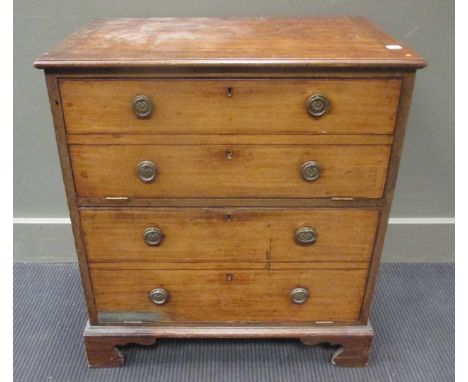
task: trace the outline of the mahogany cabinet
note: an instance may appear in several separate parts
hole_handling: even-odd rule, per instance
[[[427,65],[420,56],[361,17],[328,18],[191,18],[95,20],[35,61],[36,68],[44,68],[89,317],[84,337],[89,365],[103,367],[122,365],[123,358],[117,347],[128,343],[149,344],[163,337],[262,338],[298,338],[305,344],[330,343],[339,347],[331,359],[336,366],[366,366],[373,335],[369,314],[396,180],[416,70]]]

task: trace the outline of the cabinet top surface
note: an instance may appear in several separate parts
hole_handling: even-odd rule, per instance
[[[36,68],[53,68],[176,67],[205,66],[219,67],[240,66],[251,67],[266,66],[291,67],[400,67],[420,68],[426,64],[423,58],[403,44],[363,18],[346,16],[342,17],[298,18],[169,18],[115,19],[97,20],[87,25],[35,61]]]

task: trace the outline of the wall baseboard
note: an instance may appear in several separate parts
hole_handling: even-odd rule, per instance
[[[384,262],[454,262],[455,246],[455,218],[390,218],[382,260]],[[14,261],[38,261],[61,262],[76,262],[76,255],[70,221],[68,218],[14,218]]]

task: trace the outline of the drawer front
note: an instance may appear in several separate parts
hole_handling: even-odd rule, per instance
[[[260,321],[267,322],[358,321],[368,270],[328,270],[291,271],[287,270],[161,270],[92,270],[91,274],[99,321],[104,322],[172,322]],[[309,297],[302,303],[293,303],[292,298],[299,302],[303,300],[304,294],[301,290],[293,292],[297,288],[305,288]],[[155,300],[161,304],[155,304],[150,297],[151,290]]]
[[[191,197],[242,198],[281,197],[318,198],[337,197],[380,198],[383,193],[390,151],[390,146],[338,145],[239,145],[235,146],[209,145],[70,145],[70,152],[78,197],[106,197],[119,196],[149,198],[187,198]],[[142,164],[149,171],[138,174]],[[152,174],[155,181],[148,182]],[[310,176],[318,178],[311,180]]]
[[[161,208],[133,209],[81,209],[80,214],[88,258],[90,262],[132,262],[182,262],[205,261],[240,262],[276,262],[343,261],[359,261],[368,262],[371,258],[379,211],[374,209],[280,209],[238,208],[232,209],[216,208],[212,209],[190,208],[179,209]]]
[[[276,134],[280,133],[321,134],[393,134],[401,85],[400,80],[393,79],[301,80],[118,80],[98,80],[60,80],[60,89],[67,132],[73,134],[106,133],[133,134]],[[307,109],[308,100],[314,114],[326,113],[320,116],[312,116]]]

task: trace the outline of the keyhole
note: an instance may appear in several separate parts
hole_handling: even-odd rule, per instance
[[[232,215],[230,214],[226,214],[224,217],[225,221],[230,222],[232,221]]]
[[[233,95],[233,89],[232,87],[228,87],[227,90],[227,97],[232,97]]]
[[[228,273],[227,275],[226,273],[226,281],[230,281],[229,282],[233,280],[233,274]]]
[[[229,149],[225,151],[226,158],[229,160],[232,160],[233,152],[231,149]]]

